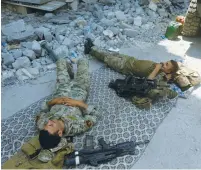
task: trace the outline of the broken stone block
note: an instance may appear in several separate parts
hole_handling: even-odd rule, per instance
[[[50,18],[53,18],[55,15],[52,13],[47,13],[43,16],[48,19]]]
[[[117,19],[121,21],[126,20],[126,16],[125,16],[124,12],[120,11],[116,11],[115,14]]]
[[[116,27],[111,27],[110,29],[113,33],[114,35],[118,35],[120,33],[120,29]]]
[[[7,36],[7,41],[10,42],[16,42],[14,41],[18,42],[25,41],[30,41],[28,40],[32,41],[37,39],[37,37],[34,32],[33,30],[30,30],[23,32],[11,35],[12,36]]]
[[[117,2],[114,0],[99,0],[99,2],[104,4],[105,5],[113,5]]]
[[[35,67],[36,68],[27,68],[27,70],[31,75],[35,77],[39,75],[39,68]]]
[[[44,32],[44,37],[47,42],[51,42],[53,38],[52,34],[50,33],[52,32]]]
[[[101,26],[113,26],[114,22],[113,24],[113,20],[108,20],[110,19],[103,18],[102,20],[101,18],[101,22],[103,25]]]
[[[7,71],[9,70],[4,70],[6,71],[2,71],[2,79],[3,81],[7,79],[13,78],[14,76],[14,71],[12,70]]]
[[[87,25],[87,21],[83,19],[82,20],[78,20],[76,23],[78,27],[82,28]]]
[[[20,19],[22,20],[15,21],[6,25],[3,25],[2,27],[2,31],[3,35],[10,36],[14,35],[13,34],[22,32],[26,30],[24,20]]]
[[[124,34],[127,36],[132,38],[137,36],[139,34],[138,31],[131,29],[124,29]]]
[[[31,60],[32,60],[36,59],[36,55],[35,55],[34,51],[27,49],[26,49],[23,51],[23,55],[26,56]]]
[[[70,4],[70,8],[71,7],[73,11],[77,11],[78,9],[79,0],[75,0]]]
[[[20,42],[21,46],[26,48],[32,50],[32,47],[33,43],[31,42],[21,42],[21,44]]]
[[[66,37],[62,43],[63,45],[70,46],[72,42],[71,39],[70,39]]]
[[[22,57],[22,50],[20,49],[15,49],[10,51],[15,59],[16,59],[20,57]]]
[[[157,5],[152,1],[150,1],[149,5],[149,9],[150,9],[156,12],[157,8]]]
[[[26,73],[29,71],[25,71],[21,69],[18,69],[15,74],[16,74],[17,78],[19,81],[23,81],[28,79],[31,77],[28,77],[31,76],[29,72],[28,74],[30,76],[27,76]]]
[[[161,17],[168,17],[168,14],[164,8],[161,8],[157,10],[157,11]]]
[[[134,18],[134,25],[139,26],[143,25],[142,24],[142,18],[140,16],[136,16],[138,17]]]
[[[33,41],[32,46],[32,50],[35,52],[36,56],[40,56],[41,54],[41,46],[39,42],[35,41]]]
[[[2,53],[2,56],[4,65],[8,66],[8,65],[12,64],[15,60],[12,54],[8,53]]]
[[[30,66],[31,64],[31,63],[28,57],[22,57],[18,58],[14,63],[12,63],[13,68],[17,69],[22,68],[26,68]]]
[[[68,55],[68,51],[69,53],[68,48],[68,47],[64,45],[59,46],[55,51],[54,49],[55,54],[63,58],[67,57]]]
[[[35,33],[40,39],[44,39],[43,38],[45,32],[49,32],[49,29],[44,27],[40,27],[35,29]]]
[[[149,3],[149,0],[140,0],[138,1],[139,5],[143,6],[146,5],[150,4]]]
[[[56,68],[56,64],[54,62],[53,64],[47,65],[47,69],[50,70],[54,70]]]
[[[115,13],[113,12],[109,12],[107,15],[108,20],[109,19],[113,19],[115,17]]]
[[[110,30],[104,30],[103,33],[104,35],[110,37],[108,38],[112,38],[114,35],[112,31]]]

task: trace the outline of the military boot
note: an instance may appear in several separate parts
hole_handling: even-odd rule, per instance
[[[84,44],[84,52],[85,54],[89,54],[91,50],[91,47],[95,46],[94,45],[91,39],[89,38],[87,38]]]

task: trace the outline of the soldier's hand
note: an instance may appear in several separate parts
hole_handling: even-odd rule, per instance
[[[160,70],[162,68],[162,64],[158,63],[157,62],[155,69]]]

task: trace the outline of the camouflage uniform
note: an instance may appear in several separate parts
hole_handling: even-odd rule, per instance
[[[131,57],[117,53],[110,52],[106,52],[96,47],[92,47],[90,54],[91,55],[102,61],[108,65],[106,66],[108,66],[116,71],[126,75],[134,75],[140,77],[148,77],[153,71],[155,69],[156,63],[152,61],[148,60],[139,60],[133,57]],[[165,73],[160,73],[158,76],[159,85],[163,85],[160,87],[160,86],[156,89],[151,90],[148,95],[147,97],[141,97],[133,96],[132,101],[137,107],[142,108],[150,108],[151,104],[153,100],[157,100],[158,98],[167,96],[167,97],[171,99],[177,96],[177,93],[173,91],[166,87],[161,87],[166,84],[167,86],[166,81],[163,80],[164,74]]]
[[[64,121],[65,128],[64,135],[65,136],[73,136],[80,133],[87,131],[90,127],[89,124],[93,125],[95,124],[97,120],[98,112],[94,106],[91,105],[90,104],[86,110],[80,110],[80,108],[63,105],[59,105],[57,104],[48,109],[48,107],[46,103],[44,103],[42,109],[44,113],[41,114],[40,118],[37,123],[39,130],[43,129],[44,125],[48,122],[49,119],[60,119]],[[67,68],[67,64],[68,64],[65,59],[59,59],[57,62],[57,79],[56,90],[54,94],[54,97],[69,97],[73,99],[86,101],[89,84],[88,61],[81,59],[78,61],[77,70],[77,74],[74,80],[71,80],[68,73]]]

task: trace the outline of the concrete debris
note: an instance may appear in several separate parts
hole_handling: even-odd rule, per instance
[[[56,69],[56,64],[52,63],[54,64],[47,65],[47,69],[49,70],[53,70]]]
[[[20,49],[15,49],[10,51],[15,59],[22,57],[22,50]]]
[[[124,29],[124,34],[129,37],[133,37],[132,38],[137,36],[139,33],[138,31],[131,29]]]
[[[114,35],[112,31],[110,30],[104,30],[103,33],[104,35],[110,37],[108,38],[112,38]]]
[[[139,26],[143,25],[142,24],[142,18],[140,16],[136,16],[138,17],[134,18],[134,25]]]
[[[44,32],[44,37],[47,42],[51,42],[53,38],[53,37],[51,33],[52,32],[46,32],[48,31]]]
[[[2,31],[3,35],[9,36],[13,36],[11,35],[22,32],[26,30],[24,20],[20,19],[22,20],[15,21],[9,24],[5,25],[2,26]]]
[[[121,21],[124,20],[126,20],[126,16],[125,16],[124,12],[120,11],[116,11],[118,12],[115,12],[116,18]]]
[[[50,18],[53,18],[55,15],[52,13],[47,13],[43,16],[48,19]]]
[[[16,74],[18,80],[21,81],[27,80],[31,78],[35,78],[25,69],[23,68],[19,69],[18,69],[15,74]]]
[[[12,64],[15,60],[12,54],[6,53],[2,53],[3,63],[3,64],[7,66]]]
[[[33,41],[32,46],[32,50],[35,52],[36,56],[40,56],[41,54],[41,47],[40,43],[36,42],[38,41]]]
[[[14,69],[25,68],[29,67],[31,64],[31,63],[28,57],[22,57],[18,58],[13,64],[12,62],[12,65]]]
[[[149,8],[155,12],[156,12],[157,8],[157,5],[152,1],[150,1],[149,6]]]
[[[139,5],[143,6],[146,5],[150,4],[149,3],[149,0],[140,0],[138,1]]]
[[[70,5],[73,11],[77,11],[78,9],[79,0],[74,0]]]
[[[8,70],[10,71],[7,70],[5,71],[3,71],[2,74],[2,79],[3,81],[7,79],[14,78],[15,74],[14,76],[15,71],[13,70]]]
[[[23,16],[7,11],[3,8],[2,19],[6,18],[10,23],[6,25],[2,24],[2,58],[3,60],[2,69],[4,76],[14,74],[3,72],[10,70],[18,70],[17,74],[19,79],[28,79],[32,76],[26,73],[28,72],[35,77],[41,73],[50,70],[56,67],[45,49],[42,49],[38,41],[42,40],[46,40],[48,45],[59,56],[67,58],[71,55],[71,51],[75,51],[78,55],[83,54],[84,46],[83,42],[87,38],[91,38],[96,46],[103,48],[110,48],[117,49],[132,44],[137,41],[156,43],[161,41],[161,37],[166,29],[171,17],[185,12],[188,4],[181,0],[156,0],[139,0],[135,1],[125,0],[82,0],[82,2],[78,0],[65,0],[72,9],[67,12],[62,9],[56,13],[47,13],[44,15],[38,14]],[[26,71],[21,69],[26,67]],[[20,44],[17,48],[16,44]]]
[[[26,49],[23,51],[23,55],[26,56],[31,60],[32,60],[36,59],[36,55],[35,55],[34,51],[27,49]]]
[[[39,73],[39,68],[37,67],[33,68],[27,68],[27,70],[32,76],[37,77],[38,76],[40,72]]]

